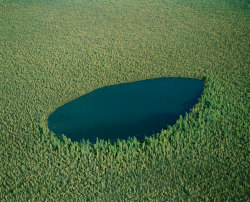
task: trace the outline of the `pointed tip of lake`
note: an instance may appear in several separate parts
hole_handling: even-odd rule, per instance
[[[48,122],[48,128],[57,135],[64,134],[73,141],[80,141],[84,139],[94,143],[96,142],[96,138],[100,139],[109,140],[113,142],[118,139],[127,139],[134,136],[139,140],[158,132],[165,128],[169,125],[173,125],[179,117],[189,111],[197,102],[203,90],[204,86],[202,80],[182,78],[160,78],[156,79],[151,79],[134,82],[108,86],[97,89],[74,100],[58,108],[49,115]]]

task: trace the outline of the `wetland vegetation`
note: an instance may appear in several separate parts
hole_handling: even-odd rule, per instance
[[[189,201],[249,201],[249,51],[249,4],[247,0],[200,0],[99,0],[0,0],[0,181],[0,199],[4,201],[70,201],[74,200],[93,201]],[[194,78],[204,81],[204,90],[199,101],[189,112],[179,118],[174,125],[169,126],[141,142],[134,138],[112,142],[101,140],[92,145],[89,141],[75,142],[63,135],[60,139],[46,127],[47,115],[57,107],[73,99],[105,86],[161,77],[173,77]]]

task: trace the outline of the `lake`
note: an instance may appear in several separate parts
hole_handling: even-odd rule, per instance
[[[205,86],[201,80],[184,78],[170,78],[163,78],[151,79],[102,87],[84,95],[56,109],[48,118],[48,128],[58,136],[62,134],[74,141],[79,141],[83,139],[88,140],[92,143],[95,143],[97,137],[100,139],[109,140],[113,142],[119,138],[119,140],[134,136],[141,141],[145,136],[150,136],[161,131],[161,129],[165,129],[169,125],[173,125],[179,117],[189,111],[197,102]]]

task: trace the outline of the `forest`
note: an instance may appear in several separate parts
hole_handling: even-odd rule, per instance
[[[249,63],[249,2],[245,0],[192,0],[33,0],[0,0],[0,183],[0,201],[249,201],[249,78],[250,74]],[[48,115],[59,106],[96,89],[105,86],[161,77],[179,77],[200,79],[205,82],[204,90],[198,102],[185,116],[181,116],[173,126],[168,126],[160,132],[140,141],[133,137],[113,143],[98,138],[95,145],[84,139],[80,142],[72,142],[65,134],[58,137],[46,127]]]

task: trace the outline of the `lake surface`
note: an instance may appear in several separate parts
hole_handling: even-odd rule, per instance
[[[155,133],[159,132],[163,129],[167,128],[167,125],[173,125],[180,115],[185,115],[185,112],[189,112],[192,107],[196,104],[203,90],[204,85],[202,81],[196,79],[178,78],[159,78],[109,86],[97,89],[74,100],[56,109],[48,118],[48,128],[57,135],[64,134],[73,141],[79,141],[83,139],[88,140],[94,144],[97,138],[107,140],[113,142],[118,139],[126,139],[134,136],[140,140],[146,136],[150,136]]]

